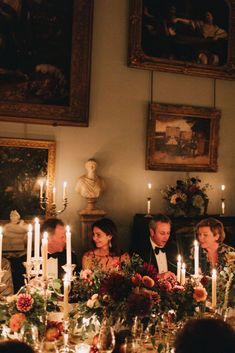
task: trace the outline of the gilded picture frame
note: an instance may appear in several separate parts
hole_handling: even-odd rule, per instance
[[[9,215],[12,210],[16,210],[20,215],[22,219],[27,220],[37,216],[43,218],[49,215],[49,208],[44,211],[40,208],[40,188],[39,181],[43,181],[48,183],[48,200],[50,205],[52,202],[52,188],[54,187],[55,175],[56,141],[47,140],[15,139],[13,138],[0,138],[0,159],[1,163],[0,172],[0,197],[1,201],[0,208],[0,220],[9,220]]]
[[[217,162],[219,138],[219,123],[221,115],[220,111],[214,108],[174,105],[155,103],[150,103],[149,108],[149,113],[147,131],[146,168],[152,170],[177,171],[189,171],[216,172],[218,167]]]
[[[89,122],[90,67],[91,63],[92,27],[93,15],[93,0],[56,0],[40,1],[33,0],[26,3],[28,5],[18,9],[4,3],[4,8],[1,12],[1,16],[9,17],[13,24],[7,31],[8,35],[2,39],[7,44],[1,48],[0,69],[0,121],[68,126],[88,126]]]
[[[213,78],[235,80],[235,0],[220,0],[216,1],[210,0],[164,0],[160,1],[148,0],[130,0],[129,29],[129,42],[128,65],[134,68],[167,72]]]

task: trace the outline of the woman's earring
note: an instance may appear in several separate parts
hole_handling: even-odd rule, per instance
[[[109,241],[109,248],[112,248],[111,238]]]

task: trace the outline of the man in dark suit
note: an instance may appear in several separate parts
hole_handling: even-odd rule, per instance
[[[146,242],[137,252],[145,262],[149,263],[155,266],[159,274],[159,278],[165,279],[169,277],[175,278],[177,254],[177,249],[176,244],[172,241],[170,241],[171,221],[167,215],[161,214],[157,214],[150,220],[149,225],[149,236]]]
[[[43,224],[41,229],[42,233],[47,232],[48,234],[48,274],[56,278],[63,279],[65,272],[62,266],[66,264],[66,236],[65,225],[62,220],[54,218],[48,218]],[[72,263],[77,265],[77,259],[76,255],[72,251]]]
[[[42,234],[47,231],[48,235],[48,275],[56,278],[63,279],[65,272],[62,266],[66,264],[67,257],[66,256],[66,234],[65,225],[62,220],[55,218],[48,218],[42,225],[41,230]],[[25,268],[22,263],[26,261],[26,255],[21,256],[23,257],[18,258],[14,265],[14,291],[17,292],[20,287],[24,285],[24,278]],[[72,264],[75,264],[77,266],[78,261],[76,256],[72,251]]]

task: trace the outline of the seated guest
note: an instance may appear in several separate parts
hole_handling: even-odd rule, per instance
[[[48,272],[49,276],[56,278],[63,279],[65,273],[62,266],[66,264],[66,234],[65,225],[62,220],[54,218],[49,218],[43,223],[41,228],[41,232],[48,232]],[[26,261],[26,254],[17,260],[18,264],[15,263],[15,266],[19,265],[18,266],[17,274],[15,275],[18,279],[15,280],[15,291],[20,289],[19,288],[24,285],[24,279],[23,275],[26,271],[22,263]],[[72,263],[77,265],[77,260],[76,256],[72,251]]]
[[[106,218],[101,218],[103,219],[98,220],[92,224],[93,241],[95,248],[85,253],[82,258],[82,269],[93,269],[98,265],[104,272],[109,271],[113,269],[118,268],[121,262],[129,260],[129,255],[126,253],[122,255],[118,249],[117,242],[117,228],[114,222],[110,219]]]
[[[234,253],[235,258],[235,249],[223,243],[225,237],[225,233],[223,224],[218,220],[213,217],[201,220],[196,226],[196,236],[200,246],[199,259],[199,266],[202,274],[210,275],[213,268],[215,268],[220,272],[225,266],[229,266],[229,253]]]
[[[4,273],[2,279],[1,277],[0,288],[0,297],[3,296],[13,295],[13,283],[12,278],[11,267],[10,263],[6,258],[2,258],[2,265],[1,263],[2,270],[7,271],[5,272]]]
[[[182,330],[178,332],[174,344],[175,349],[174,353],[230,353],[234,352],[235,342],[235,332],[232,326],[221,320],[217,319],[207,318],[209,319],[203,319],[191,320],[186,323]]]
[[[0,352],[3,353],[34,353],[34,351],[32,347],[27,344],[23,342],[16,340],[6,340],[0,342]]]
[[[62,266],[66,264],[66,234],[65,225],[62,220],[54,218],[48,218],[42,225],[41,229],[42,233],[47,231],[48,235],[48,274],[56,278],[62,279],[65,273]],[[76,255],[72,251],[72,263],[77,265],[77,259]]]
[[[169,240],[170,236],[171,226],[171,221],[167,215],[161,214],[157,214],[150,220],[149,225],[149,235],[141,249],[137,251],[138,254],[144,261],[153,265],[156,267],[159,274],[159,278],[165,279],[169,277],[175,278],[177,254],[177,248],[175,242]]]

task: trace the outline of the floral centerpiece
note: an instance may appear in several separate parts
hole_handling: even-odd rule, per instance
[[[42,332],[44,328],[43,317],[45,317],[46,313],[43,296],[37,292],[30,293],[24,288],[19,294],[7,297],[6,299],[6,303],[0,305],[0,315],[3,322],[8,326],[9,330],[9,334],[15,336],[14,333],[21,334],[23,335],[24,333],[31,325],[36,326],[39,332]]]
[[[79,305],[79,311],[78,320],[82,326],[85,318],[88,327],[94,325],[94,317],[101,322],[104,311],[110,316],[113,316],[121,322],[127,324],[133,322],[133,319],[137,317],[141,319],[148,318],[154,326],[162,319],[163,315],[169,312],[174,312],[174,318],[176,321],[188,316],[193,316],[197,307],[205,304],[207,293],[204,287],[189,279],[184,286],[179,285],[176,280],[170,279],[164,280],[160,279],[154,266],[143,262],[139,256],[134,254],[129,262],[122,263],[121,270],[114,270],[110,272],[104,273],[98,268],[93,271],[89,270],[81,271],[80,276],[74,284],[74,289]]]
[[[168,210],[169,214],[177,217],[180,216],[198,216],[206,213],[209,200],[207,193],[207,191],[211,186],[207,183],[201,187],[201,180],[197,177],[193,177],[182,180],[177,180],[174,186],[167,185],[166,188],[161,191],[164,199],[167,200],[168,206]]]
[[[38,280],[39,281],[34,280],[34,282],[21,288],[19,292],[16,294],[5,298],[4,302],[0,302],[0,323],[5,325],[7,328],[7,336],[21,339],[24,335],[24,340],[31,342],[32,338],[28,334],[33,326],[40,336],[43,336],[46,330],[45,324],[47,321],[48,312],[53,311],[58,311],[59,309],[57,304],[60,292],[60,284],[55,279],[53,286],[49,285],[46,294],[42,281]],[[47,323],[51,326],[50,322]]]
[[[226,254],[226,264],[223,268],[219,273],[218,280],[218,304],[219,308],[226,310],[230,308],[235,308],[235,251],[231,251]]]

